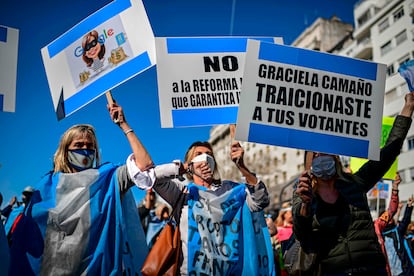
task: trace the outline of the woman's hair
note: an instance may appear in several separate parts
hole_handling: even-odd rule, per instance
[[[96,43],[100,43],[99,38],[98,32],[95,30],[93,30],[85,35],[83,38],[82,43],[83,53],[82,58],[88,67],[90,67],[93,62],[93,59],[86,56],[86,52],[87,52],[85,49],[86,46],[89,42],[90,37],[93,37],[96,42]],[[98,55],[98,58],[101,59],[104,57],[105,53],[105,46],[102,42],[100,51]]]
[[[100,155],[98,149],[99,149],[98,144],[96,137],[94,128],[90,125],[86,124],[79,124],[71,127],[67,130],[65,132],[62,136],[59,143],[58,147],[54,155],[53,171],[56,172],[71,173],[72,171],[68,159],[68,149],[73,140],[81,134],[91,138],[94,145],[95,151],[95,158],[96,166],[100,165]]]
[[[186,153],[184,158],[184,162],[189,163],[190,163],[193,158],[195,157],[194,155],[196,147],[204,147],[208,148],[211,152],[211,156],[212,156],[216,164],[213,173],[213,183],[220,183],[221,181],[216,160],[214,154],[212,147],[210,143],[206,141],[204,142],[198,141],[191,144]],[[191,173],[187,173],[186,176],[189,181],[193,181],[193,177]]]
[[[284,202],[282,205],[278,215],[276,219],[276,226],[280,227],[284,226],[285,216],[286,213],[290,211],[291,211],[291,206],[290,202]]]

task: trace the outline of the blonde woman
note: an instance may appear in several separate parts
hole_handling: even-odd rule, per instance
[[[128,156],[124,165],[115,165],[111,163],[102,163],[95,130],[91,125],[80,124],[70,127],[62,136],[54,156],[53,171],[45,175],[36,188],[40,193],[40,198],[37,198],[31,212],[27,216],[26,226],[21,230],[13,242],[17,245],[24,244],[26,238],[43,242],[44,249],[41,255],[29,258],[30,267],[21,261],[26,255],[26,248],[19,247],[12,253],[10,266],[12,275],[77,275],[120,275],[126,270],[133,274],[139,272],[140,266],[147,253],[145,238],[136,209],[135,202],[129,188],[142,183],[150,186],[155,177],[151,158],[126,120],[121,106],[114,103],[107,106],[112,121],[116,120],[118,126],[131,146],[132,154]],[[36,229],[42,234],[39,238],[32,235]]]

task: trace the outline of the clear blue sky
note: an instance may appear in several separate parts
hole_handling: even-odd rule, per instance
[[[4,198],[3,207],[14,194],[21,200],[21,191],[28,185],[35,185],[46,172],[52,168],[53,156],[62,133],[73,124],[88,123],[95,126],[103,159],[115,163],[123,163],[130,151],[128,142],[118,127],[112,123],[106,109],[106,98],[103,96],[59,122],[56,117],[43,65],[40,50],[80,21],[111,1],[105,0],[78,0],[66,1],[62,0],[24,1],[1,0],[0,24],[19,29],[19,49],[17,79],[16,113],[0,112],[0,190]],[[357,0],[304,0],[288,1],[266,0],[145,0],[144,2],[155,36],[208,36],[239,35],[283,37],[285,44],[291,44],[305,28],[309,26],[319,17],[329,18],[334,14],[345,22],[353,24],[353,7]],[[161,129],[157,92],[156,71],[154,67],[112,90],[113,97],[123,106],[128,121],[148,149],[157,164],[183,158],[187,148],[194,140],[208,140],[210,127],[177,129]],[[143,194],[136,192],[138,198]]]

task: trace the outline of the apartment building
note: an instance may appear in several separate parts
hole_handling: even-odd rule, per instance
[[[368,60],[387,65],[387,74],[384,101],[383,116],[395,117],[401,109],[404,103],[404,95],[409,92],[405,80],[399,75],[398,70],[401,64],[414,58],[414,0],[366,0],[364,1],[359,1],[354,8],[354,26],[353,39],[348,41],[347,45],[334,51],[337,54]],[[400,187],[400,200],[406,201],[408,197],[414,194],[414,126],[412,126],[405,141],[400,155],[398,159],[398,167],[402,180]],[[386,206],[388,201],[382,201],[380,210]]]

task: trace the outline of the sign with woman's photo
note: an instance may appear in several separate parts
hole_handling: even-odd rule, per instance
[[[85,19],[73,28],[42,49],[42,55],[57,116],[59,120],[69,115],[114,87],[151,67],[155,64],[155,55],[154,36],[142,2],[138,0],[116,0]]]

